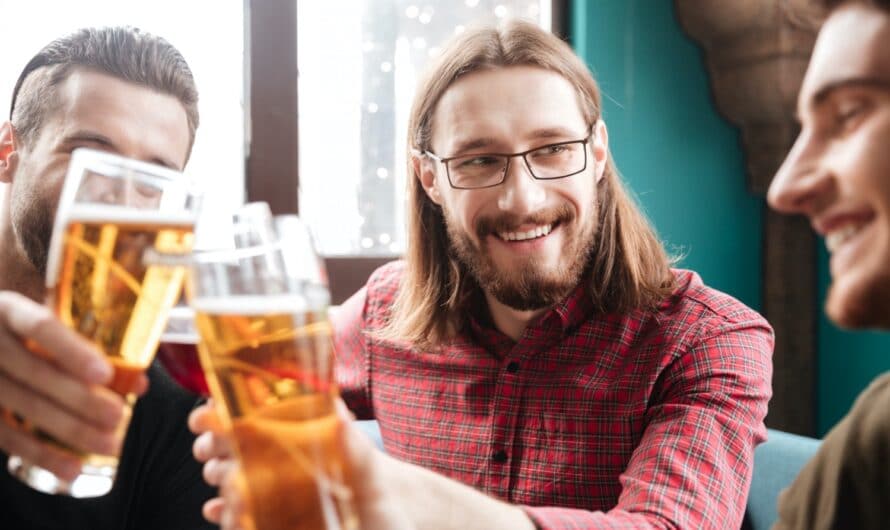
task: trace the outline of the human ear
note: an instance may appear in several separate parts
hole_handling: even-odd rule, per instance
[[[437,177],[434,165],[430,159],[422,155],[414,155],[412,159],[412,163],[414,174],[419,181],[422,187],[431,201],[440,206],[442,199],[437,184]]]
[[[591,144],[591,149],[593,157],[596,182],[600,181],[604,175],[609,156],[608,143],[608,133],[604,120],[600,119],[594,124],[593,131],[593,136]]]
[[[10,121],[4,121],[0,127],[0,182],[7,183],[12,182],[12,177],[15,172],[18,155],[16,146],[17,142],[15,129]]]

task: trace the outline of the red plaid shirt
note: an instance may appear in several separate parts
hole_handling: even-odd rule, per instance
[[[741,525],[752,469],[754,446],[765,439],[764,419],[770,395],[772,332],[765,319],[733,298],[704,286],[695,272],[675,271],[680,289],[654,313],[635,312],[623,315],[597,315],[582,287],[529,326],[517,343],[480,318],[472,319],[469,328],[438,353],[414,352],[404,344],[382,343],[363,332],[382,327],[399,284],[404,265],[398,261],[376,271],[365,287],[342,306],[335,320],[339,384],[348,406],[362,419],[377,418],[387,452],[397,458],[426,467],[509,502],[521,505],[541,529],[619,528],[737,528]]]

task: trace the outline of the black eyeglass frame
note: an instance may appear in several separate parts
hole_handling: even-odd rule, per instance
[[[507,153],[486,153],[470,154],[447,157],[441,157],[428,150],[423,150],[422,154],[444,165],[448,182],[453,189],[468,190],[486,189],[501,185],[506,179],[512,159],[521,156],[531,176],[537,180],[556,180],[569,177],[586,171],[588,161],[587,146],[595,133],[592,129],[587,136],[582,139],[546,144],[521,152],[511,154]],[[528,154],[542,149],[579,143],[583,145],[584,165],[580,170],[568,174],[555,177],[540,177],[536,175],[527,158]],[[499,157],[506,157],[507,162],[502,171],[500,180],[495,183],[482,186],[473,187],[459,186],[455,185],[451,178],[449,162],[456,159],[470,157],[486,157],[484,156]]]

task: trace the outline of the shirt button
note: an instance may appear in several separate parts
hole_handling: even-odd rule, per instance
[[[495,463],[502,464],[507,461],[507,454],[505,450],[496,450],[492,455],[492,459]]]
[[[506,368],[509,373],[513,374],[517,373],[520,367],[519,363],[516,361],[511,361],[507,366]]]

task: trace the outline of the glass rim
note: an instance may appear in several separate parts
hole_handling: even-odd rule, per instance
[[[156,179],[179,184],[193,193],[200,193],[194,181],[185,175],[182,171],[153,163],[126,157],[118,154],[86,147],[78,147],[72,151],[70,166],[80,167],[84,170],[89,170],[92,164],[101,165],[106,172],[96,171],[112,178],[121,178],[125,176],[134,176],[141,180],[147,180]],[[195,188],[194,192],[189,188]]]
[[[282,241],[278,240],[263,244],[237,248],[233,247],[204,249],[195,249],[191,254],[191,264],[201,264],[222,263],[260,256],[264,254],[282,251],[284,246]]]

